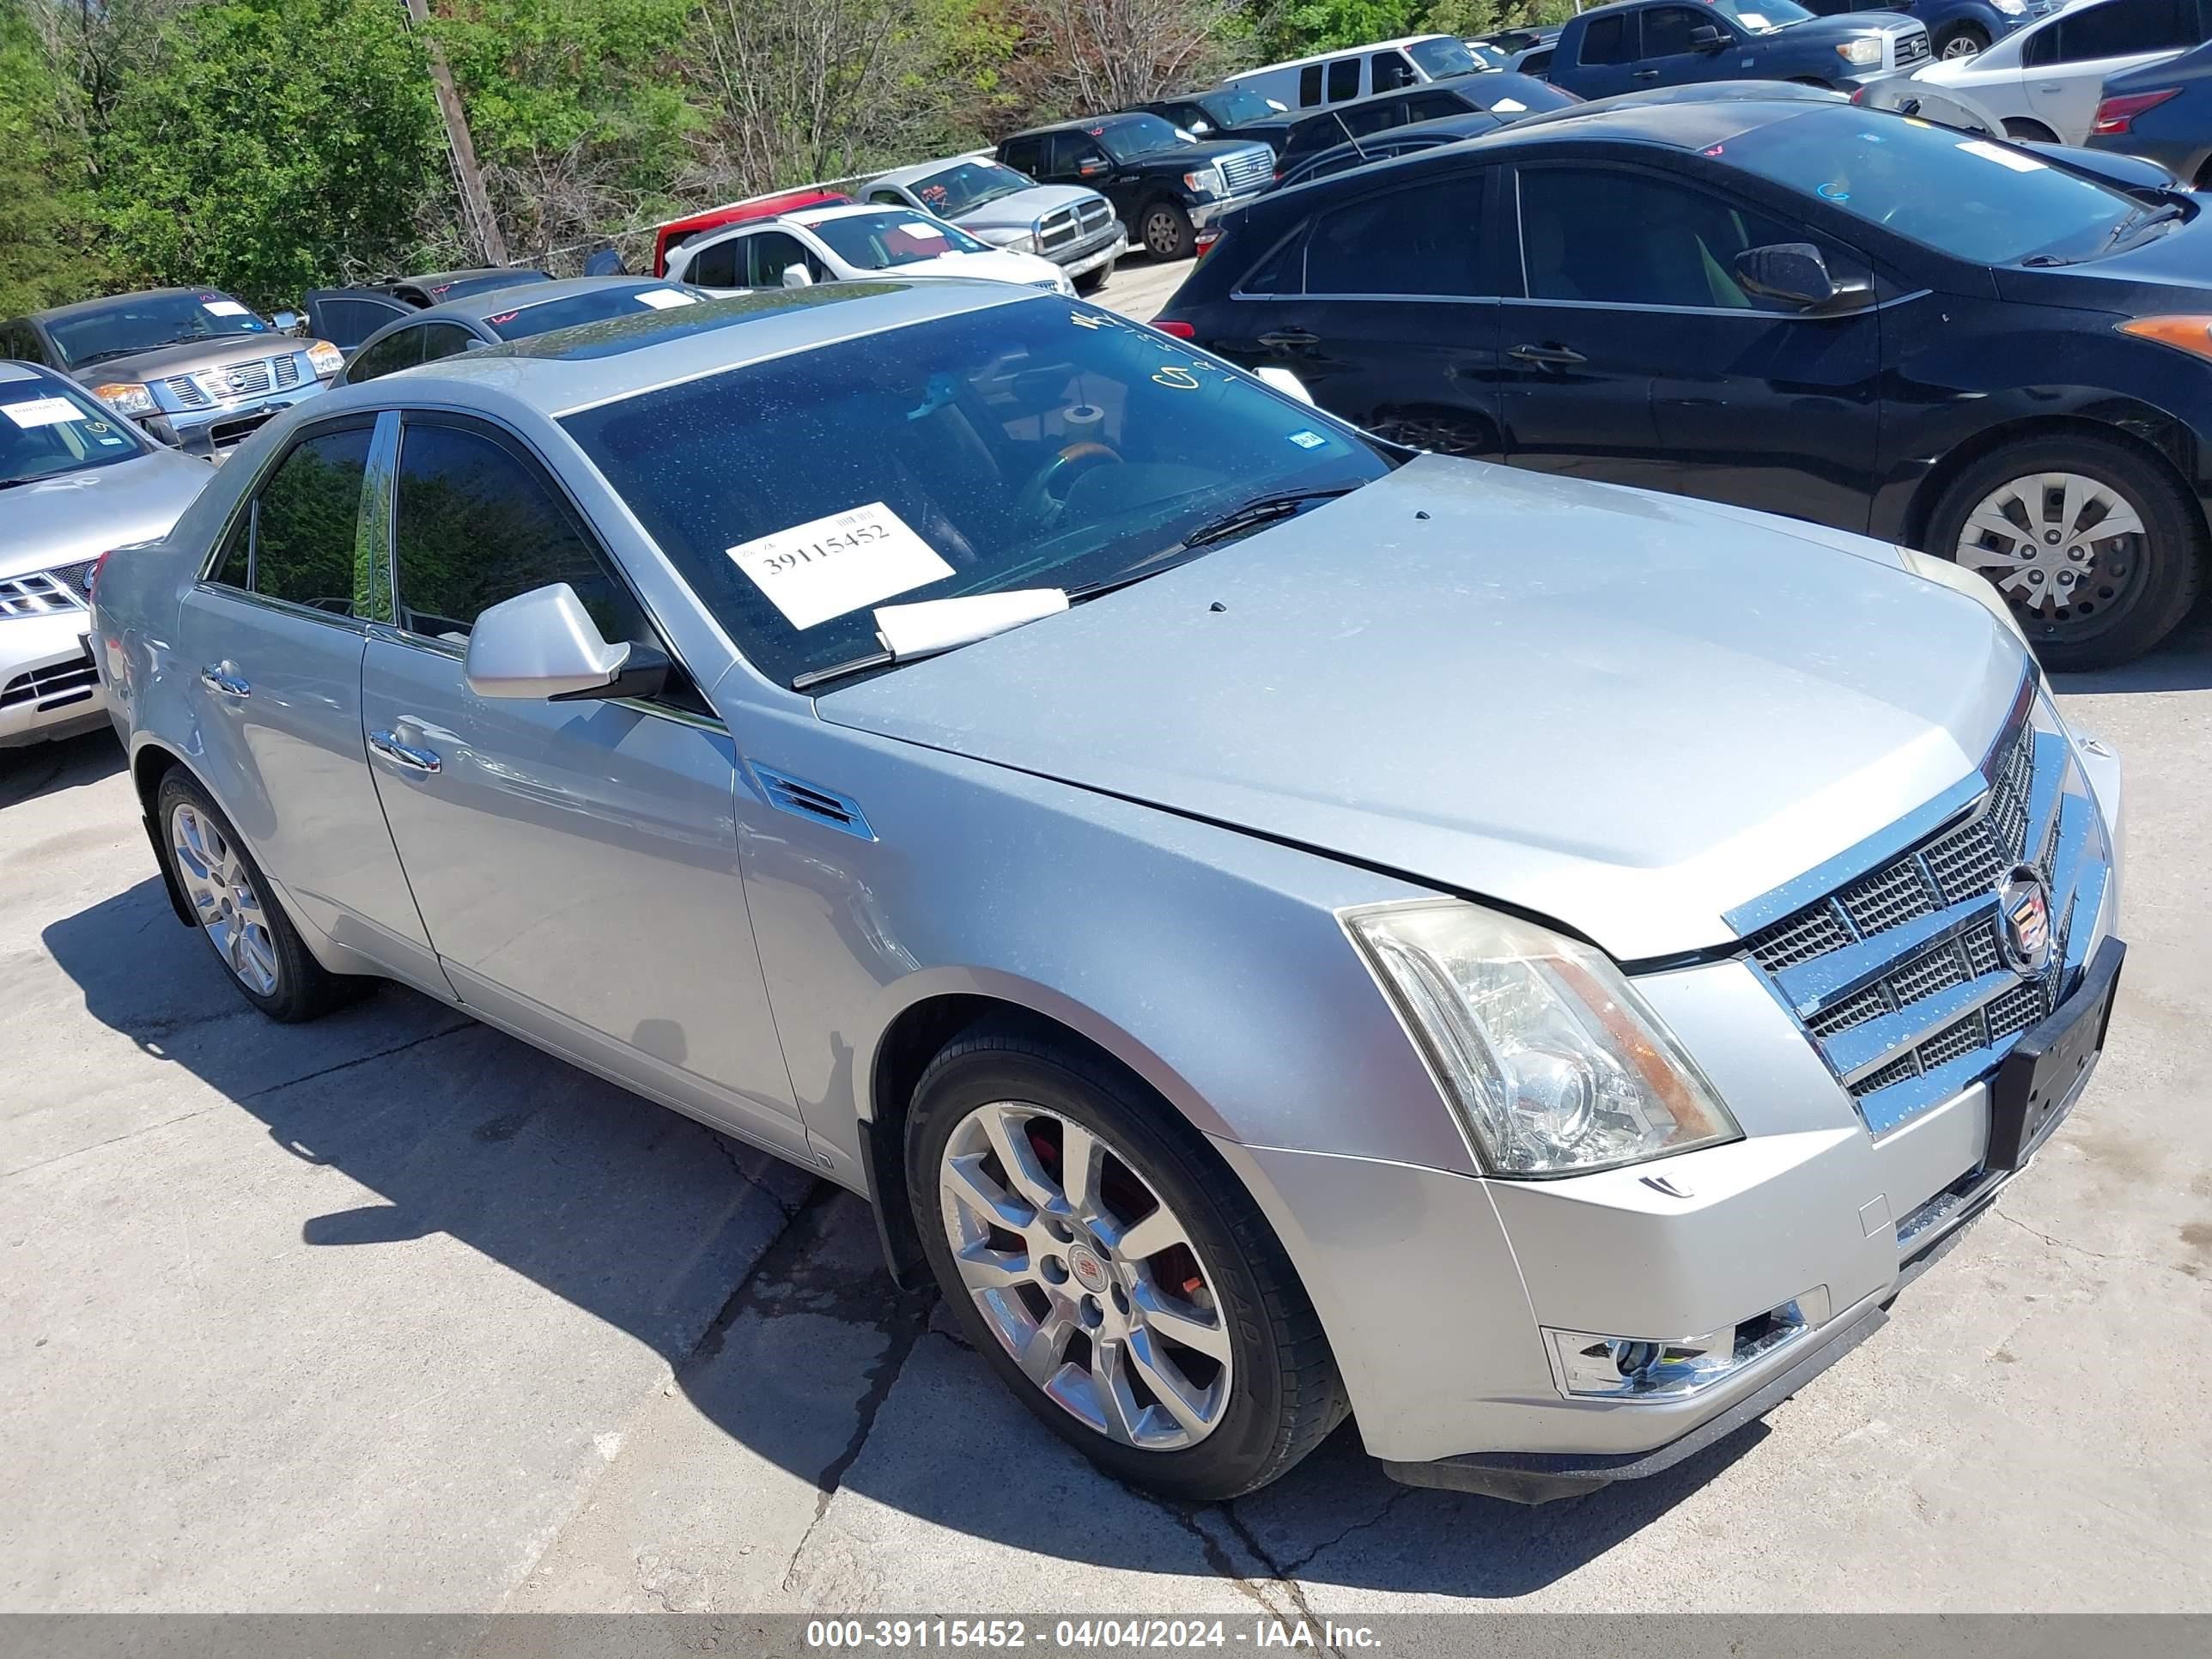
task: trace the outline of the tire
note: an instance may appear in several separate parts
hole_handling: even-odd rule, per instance
[[[1140,216],[1138,239],[1154,259],[1165,262],[1188,258],[1194,246],[1194,231],[1188,212],[1177,203],[1163,198],[1146,206]]]
[[[1316,1448],[1348,1413],[1343,1386],[1316,1316],[1277,1239],[1246,1191],[1207,1156],[1202,1141],[1170,1109],[1103,1063],[1013,1024],[987,1021],[942,1050],[918,1082],[908,1121],[908,1188],[925,1252],[961,1329],[1004,1381],[1046,1425],[1115,1477],[1170,1498],[1195,1502],[1223,1501],[1275,1480]],[[1072,1202],[1059,1180],[1073,1130],[1091,1136],[1106,1156],[1080,1164],[1100,1172]],[[1022,1174],[1009,1176],[1006,1152],[1025,1160]],[[1015,1357],[1028,1352],[1040,1381]]]
[[[2153,649],[2185,620],[2203,580],[2205,529],[2201,513],[2180,482],[2154,461],[2118,441],[2088,434],[2057,434],[2008,445],[1969,466],[1945,489],[1929,520],[1926,550],[1984,572],[2003,592],[2045,668],[2057,672],[2101,669],[2132,660]],[[2140,528],[2099,538],[2093,532],[2124,510]],[[2028,556],[2016,563],[2004,557],[2014,551]]]
[[[1074,286],[1079,295],[1088,297],[1102,291],[1106,288],[1112,274],[1113,267],[1110,262],[1074,280]]]
[[[1960,22],[1945,30],[1933,41],[1934,55],[1938,60],[1962,58],[1976,55],[1986,49],[1990,43],[1988,35],[1978,26],[1970,22]]]
[[[312,1020],[358,995],[367,981],[332,974],[314,960],[229,822],[193,778],[180,768],[172,768],[156,791],[156,814],[164,858],[227,976],[246,1000],[273,1020],[288,1024]]]
[[[2040,123],[2027,118],[2006,118],[2002,123],[2005,134],[2008,137],[2023,142],[2057,143],[2057,136],[2052,131]]]

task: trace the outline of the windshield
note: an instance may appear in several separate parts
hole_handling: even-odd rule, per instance
[[[1713,8],[1729,16],[1749,33],[1763,33],[1806,21],[1816,14],[1790,0],[1706,0]]]
[[[1913,118],[1821,107],[1742,133],[1705,153],[1790,188],[1816,194],[1845,212],[1957,258],[1984,264],[2075,260],[2108,251],[2148,210],[2124,193],[2056,167],[2008,143],[1967,136]]]
[[[48,328],[66,368],[76,368],[171,344],[268,331],[268,325],[241,303],[218,291],[127,295],[98,310],[48,320]]]
[[[1019,172],[991,161],[965,161],[943,170],[910,186],[912,192],[932,214],[948,217],[1031,187],[1033,182]]]
[[[681,283],[641,282],[616,285],[532,303],[486,316],[483,320],[501,340],[520,339],[561,328],[649,310],[669,309],[697,302],[707,295]]]
[[[1467,46],[1470,55],[1475,61],[1479,69],[1494,70],[1502,70],[1509,67],[1511,60],[1511,53],[1490,42],[1469,42]]]
[[[1109,125],[1088,130],[1092,137],[1097,137],[1115,161],[1125,162],[1142,156],[1180,147],[1190,142],[1172,125],[1154,114],[1137,115]]]
[[[1416,64],[1433,80],[1477,71],[1482,67],[1461,40],[1440,37],[1411,42],[1405,50]]]
[[[75,389],[45,379],[0,381],[0,489],[131,459],[144,452],[139,441],[114,416]]]
[[[987,245],[958,228],[910,210],[890,210],[811,222],[805,227],[849,264],[861,270],[876,270],[893,269],[936,258],[949,252],[972,253],[990,252]]]
[[[1196,100],[1217,127],[1227,128],[1251,123],[1273,120],[1282,112],[1266,98],[1245,88],[1230,88],[1208,94]]]
[[[1073,588],[1113,577],[1255,496],[1290,489],[1344,488],[1382,476],[1389,465],[1375,448],[1316,412],[1139,325],[1066,300],[1039,298],[853,339],[647,392],[569,416],[562,422],[754,665],[779,683],[873,651],[873,606],[1033,587]]]

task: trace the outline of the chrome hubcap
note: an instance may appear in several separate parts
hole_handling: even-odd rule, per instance
[[[1197,1253],[1186,1228],[1119,1150],[1078,1122],[1032,1104],[1000,1101],[971,1110],[950,1136],[939,1172],[943,1223],[963,1284],[998,1340],[1035,1384],[1063,1408],[1113,1441],[1167,1451],[1194,1445],[1218,1425],[1231,1397],[1232,1350],[1211,1272]]]
[[[2024,477],[1999,486],[1974,507],[1961,532],[1954,556],[1961,567],[1977,570],[1996,584],[2024,617],[2050,623],[2081,620],[2110,608],[2135,576],[2145,530],[2138,510],[2112,487],[2082,475],[2052,471]]]
[[[259,995],[272,994],[277,984],[277,962],[267,919],[242,861],[216,824],[188,805],[179,805],[172,815],[172,843],[177,877],[194,914],[226,964],[241,982]]]
[[[1158,212],[1152,216],[1147,223],[1147,240],[1150,250],[1158,254],[1164,254],[1174,248],[1178,240],[1177,227],[1174,217],[1164,212]]]

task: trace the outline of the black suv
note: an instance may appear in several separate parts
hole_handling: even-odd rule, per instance
[[[1150,112],[1128,112],[1073,121],[1014,134],[996,146],[998,161],[1040,181],[1088,186],[1107,196],[1132,237],[1158,259],[1177,259],[1194,252],[1195,232],[1249,199],[1273,180],[1274,154],[1267,144],[1240,141],[1190,143],[1168,121]]]
[[[1295,120],[1279,151],[1276,176],[1285,179],[1304,161],[1338,145],[1353,143],[1392,128],[1470,113],[1495,113],[1510,117],[1559,108],[1582,101],[1577,95],[1523,75],[1495,72],[1456,77],[1352,100]]]

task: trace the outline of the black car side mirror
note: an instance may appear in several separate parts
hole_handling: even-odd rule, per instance
[[[1692,30],[1688,37],[1688,43],[1693,50],[1704,52],[1717,51],[1725,45],[1727,37],[1716,26],[1702,25]]]
[[[1734,257],[1733,268],[1736,278],[1749,293],[1828,315],[1862,308],[1874,301],[1874,288],[1869,278],[1852,276],[1838,283],[1831,273],[1820,250],[1810,243],[1771,244],[1743,250]]]

